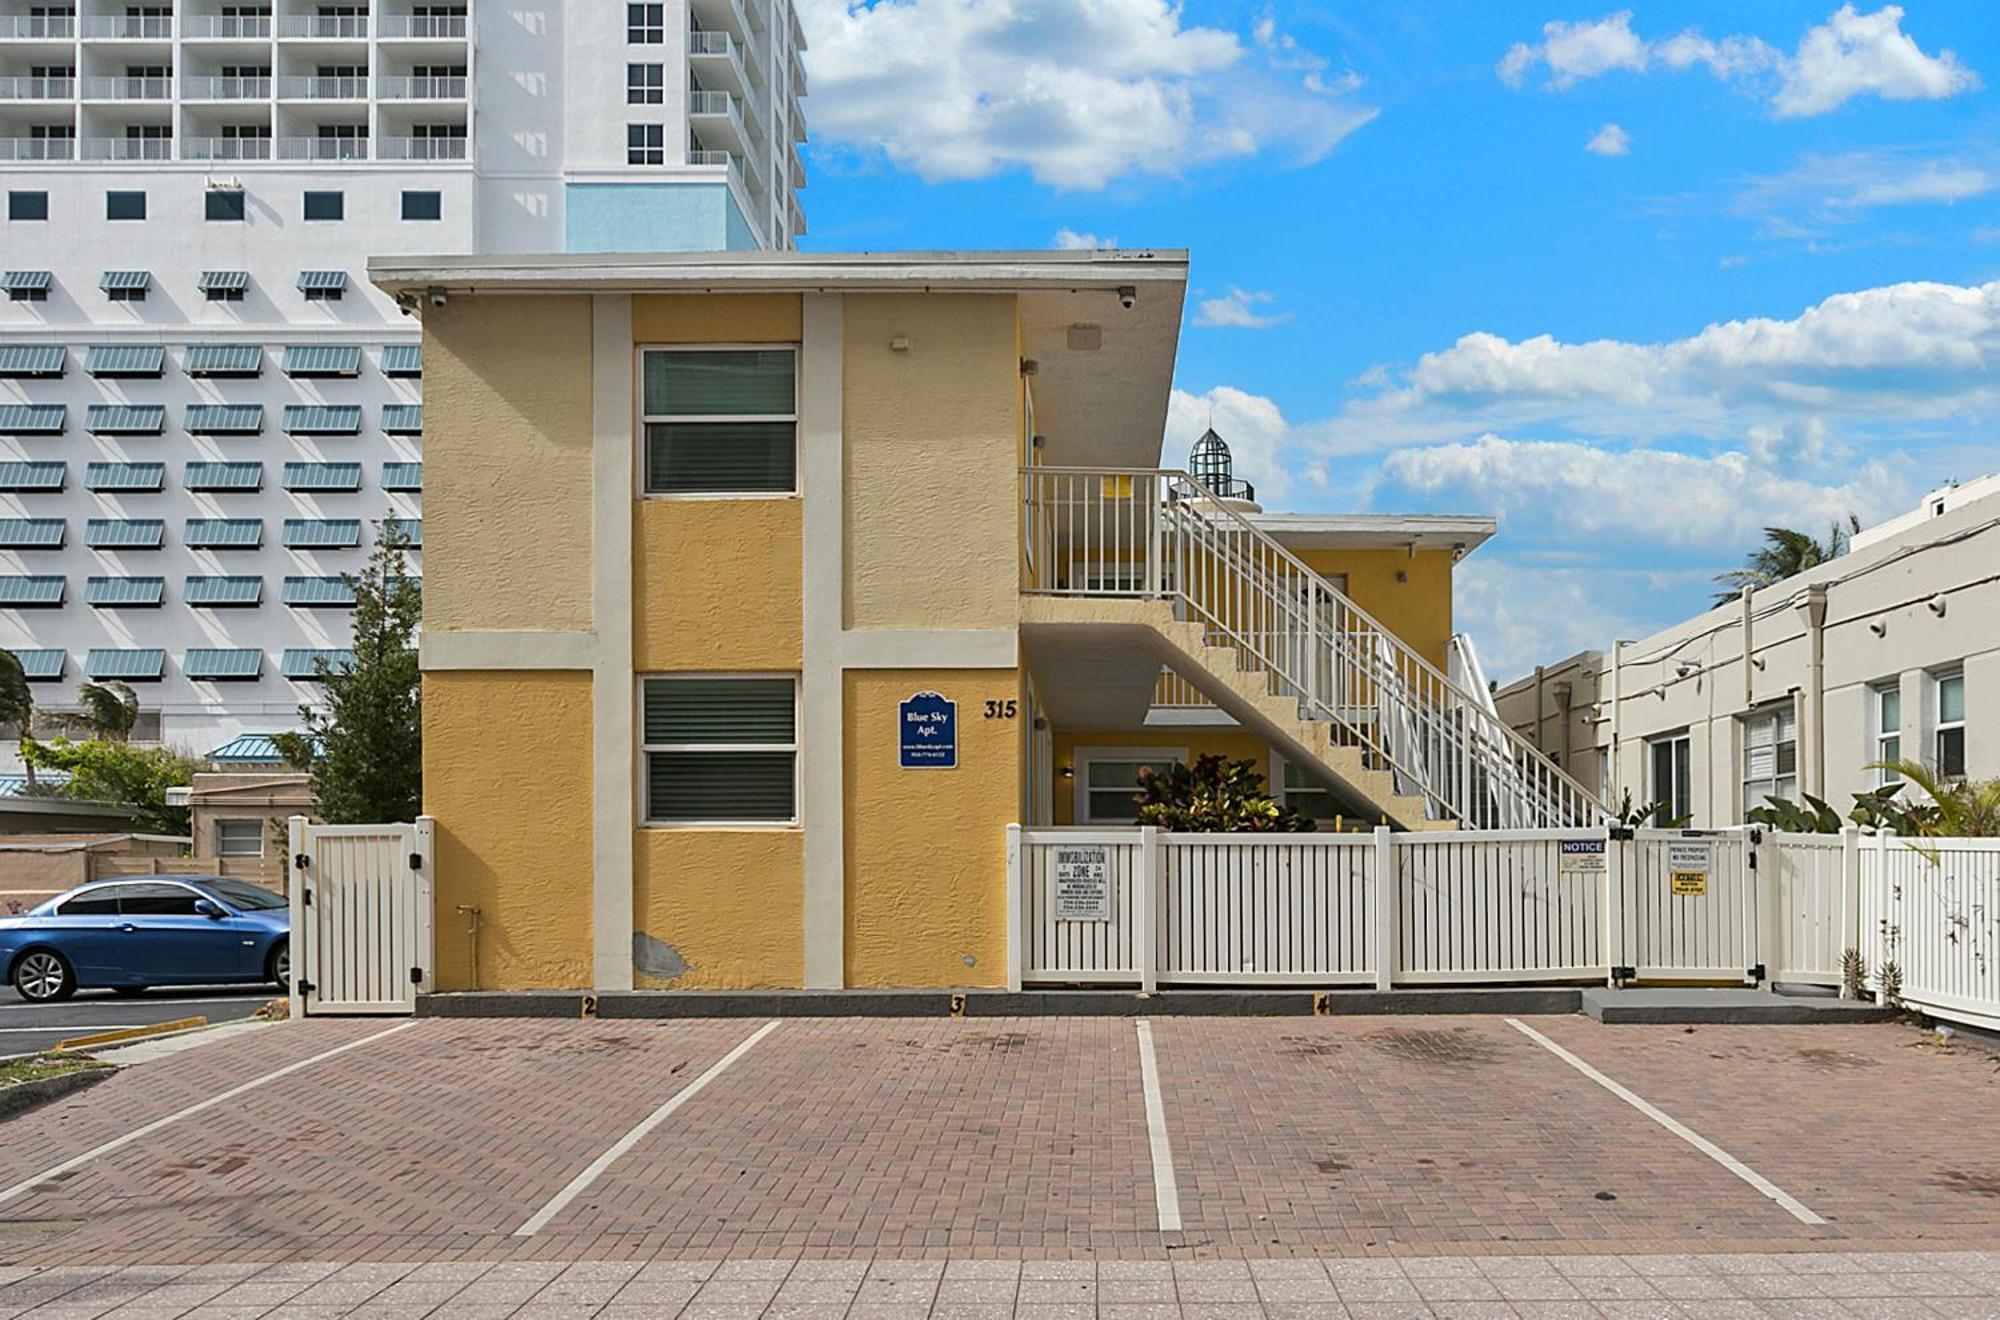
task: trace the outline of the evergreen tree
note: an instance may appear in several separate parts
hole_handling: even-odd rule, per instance
[[[355,597],[351,664],[344,667],[317,662],[324,691],[324,706],[301,706],[304,732],[277,735],[280,751],[294,764],[310,770],[319,814],[331,824],[412,821],[421,810],[420,676],[415,642],[421,614],[420,587],[407,573],[408,535],[394,517],[383,520],[374,550],[361,573],[342,575]]]

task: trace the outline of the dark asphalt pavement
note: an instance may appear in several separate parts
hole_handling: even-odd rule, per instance
[[[119,996],[107,990],[81,990],[71,1000],[49,1005],[32,1005],[21,1000],[11,989],[0,989],[0,1057],[11,1057],[50,1048],[62,1040],[117,1028],[163,1022],[191,1016],[204,1016],[212,1023],[244,1019],[281,993],[274,985],[156,989],[134,996]]]

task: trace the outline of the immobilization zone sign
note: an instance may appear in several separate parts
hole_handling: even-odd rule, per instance
[[[1707,843],[1669,842],[1668,847],[1668,868],[1671,894],[1675,896],[1698,897],[1707,895],[1712,856],[1711,846]]]
[[[1054,849],[1054,915],[1057,920],[1074,921],[1110,921],[1109,845],[1064,845]]]

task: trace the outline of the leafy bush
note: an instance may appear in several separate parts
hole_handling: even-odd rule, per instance
[[[1192,766],[1176,764],[1163,771],[1141,770],[1138,823],[1176,832],[1203,833],[1268,832],[1313,832],[1314,821],[1269,796],[1264,778],[1250,760],[1231,760],[1217,753],[1198,756]]]
[[[186,807],[166,804],[166,789],[189,784],[202,763],[180,751],[160,746],[141,746],[101,737],[76,742],[62,737],[44,743],[25,737],[20,744],[23,761],[38,768],[68,771],[70,778],[58,787],[52,785],[47,795],[122,805],[132,810],[134,825],[140,832],[185,836],[191,833],[191,811]]]
[[[1904,837],[2000,837],[2000,781],[1943,780],[1933,769],[1917,761],[1901,760],[1873,763],[1869,768],[1895,771],[1903,782],[1855,794],[1847,820],[1866,829],[1891,830]],[[1774,796],[1766,799],[1768,805],[1746,812],[1747,821],[1790,832],[1838,833],[1844,823],[1835,811],[1822,800],[1805,793],[1802,804]],[[1906,794],[1905,787],[1914,788],[1922,797]]]

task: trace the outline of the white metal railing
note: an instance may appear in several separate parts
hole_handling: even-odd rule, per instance
[[[82,158],[91,160],[150,161],[171,160],[174,155],[174,143],[171,138],[151,137],[138,138],[126,137],[93,137],[82,140]]]
[[[384,160],[408,160],[423,161],[462,160],[467,158],[469,140],[465,137],[426,137],[391,135],[379,140],[377,158]]]
[[[1744,827],[1713,831],[1582,829],[1295,835],[1179,835],[1148,828],[1013,828],[1008,832],[1009,983],[1369,984],[1383,991],[1402,985],[1722,980],[1840,985],[1843,953],[1858,948],[1878,971],[1887,945],[1903,960],[1903,1001],[1927,1010],[2000,1026],[2000,938],[1992,903],[2000,881],[2000,840],[1963,841],[1934,852],[1845,835],[1791,835]],[[1881,931],[1864,930],[1868,887],[1880,889]]]
[[[0,160],[13,161],[47,161],[76,159],[78,142],[73,138],[13,138],[0,138]]]
[[[350,100],[367,99],[369,79],[365,76],[290,76],[278,79],[278,96],[288,99],[324,100]]]
[[[269,137],[249,138],[196,137],[183,140],[185,158],[191,160],[232,161],[267,160],[273,157],[273,140]]]
[[[464,15],[436,15],[432,16],[384,16],[378,20],[378,36],[384,39],[462,40],[469,35],[468,17]]]
[[[310,16],[287,16],[280,20],[278,33],[281,38],[302,38],[364,40],[368,34],[368,19],[364,16]]]
[[[88,99],[152,100],[171,99],[173,83],[171,77],[141,77],[113,76],[88,78],[83,81],[83,96]]]
[[[38,77],[21,76],[0,78],[0,100],[45,100],[68,99],[76,95],[77,81],[74,77]]]
[[[8,15],[0,17],[0,39],[41,40],[66,40],[76,36],[76,18],[72,15],[56,16]]]
[[[461,75],[437,76],[386,76],[377,79],[377,96],[386,100],[439,100],[462,99],[466,96],[467,78]]]
[[[1237,670],[1263,674],[1270,692],[1297,700],[1302,718],[1327,723],[1334,745],[1358,748],[1367,767],[1393,772],[1398,793],[1421,797],[1428,818],[1455,820],[1468,829],[1595,825],[1609,813],[1595,794],[1553,764],[1490,710],[1272,538],[1181,470],[1034,467],[1024,470],[1024,551],[1030,595],[1142,597],[1172,602],[1178,617],[1202,624],[1208,644],[1231,649]]]
[[[727,56],[736,52],[737,45],[730,32],[719,30],[696,30],[688,32],[688,53],[692,56]]]
[[[1188,680],[1169,667],[1163,667],[1158,679],[1151,704],[1152,708],[1177,709],[1215,709],[1212,702]]]
[[[269,16],[251,15],[232,16],[212,15],[189,15],[183,18],[183,37],[193,39],[238,39],[261,40],[270,38],[273,31],[273,21]]]
[[[269,75],[259,76],[191,76],[183,78],[183,98],[191,100],[224,100],[269,99],[273,91],[273,80]]]
[[[364,160],[369,158],[369,138],[284,137],[278,140],[277,158],[303,160]]]
[[[740,112],[740,98],[727,91],[690,90],[688,102],[688,112],[692,115],[725,115],[736,119]]]
[[[170,16],[117,15],[113,16],[86,16],[82,21],[82,35],[86,38],[109,39],[170,40],[173,34],[173,22]]]

